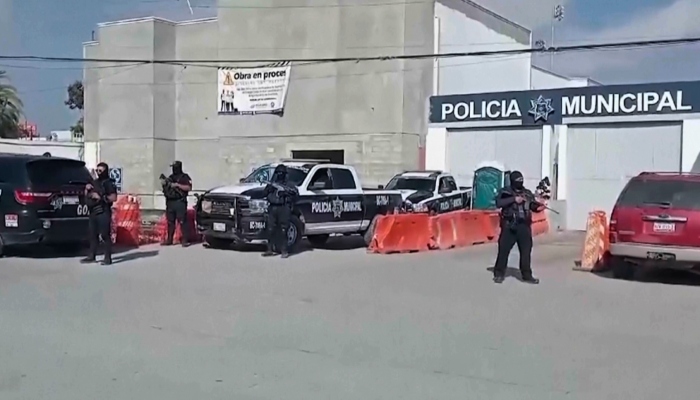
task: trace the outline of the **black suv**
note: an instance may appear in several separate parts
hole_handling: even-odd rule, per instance
[[[77,249],[88,239],[88,211],[83,194],[85,185],[93,179],[82,161],[63,158],[20,154],[0,154],[0,219],[0,257],[5,247],[38,244],[69,246]]]

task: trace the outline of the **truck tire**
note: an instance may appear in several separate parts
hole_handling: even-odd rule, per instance
[[[328,234],[322,234],[318,235],[311,235],[307,236],[307,238],[312,245],[312,246],[317,247],[321,247],[325,245],[329,239],[330,235]]]
[[[609,261],[611,265],[613,276],[616,279],[628,280],[629,281],[634,280],[635,276],[636,269],[634,264],[627,262],[621,258],[612,256]]]
[[[205,236],[204,241],[207,245],[207,247],[214,249],[227,249],[232,247],[234,241],[230,239],[225,239],[209,236]]]
[[[367,230],[363,233],[363,237],[364,241],[366,247],[369,247],[373,239],[376,228],[377,220],[379,219],[380,215],[376,215],[372,220]]]
[[[291,252],[298,248],[299,243],[303,240],[304,225],[297,215],[292,215],[290,219],[290,224],[287,232],[288,244],[287,242],[288,251]]]
[[[4,257],[6,253],[5,250],[4,242],[1,235],[0,236],[0,258],[2,258]]]

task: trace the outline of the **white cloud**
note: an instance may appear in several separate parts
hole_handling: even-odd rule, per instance
[[[14,26],[12,4],[13,0],[0,0],[0,50],[10,51],[8,50],[16,44],[16,36],[13,28]]]
[[[700,44],[661,47],[647,47],[631,50],[612,50],[566,53],[556,56],[555,69],[568,75],[589,76],[607,83],[617,83],[700,79]],[[561,26],[558,45],[568,45],[598,42],[613,42],[636,41],[696,37],[700,36],[700,0],[678,0],[664,7],[633,14],[630,19],[615,26],[596,31],[579,27],[569,28]]]

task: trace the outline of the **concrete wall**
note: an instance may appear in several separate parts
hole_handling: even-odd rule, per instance
[[[439,22],[439,49],[441,53],[473,52],[522,49],[530,48],[531,34],[528,30],[468,0],[437,0],[435,14]],[[511,56],[463,57],[439,59],[438,64],[439,95],[492,92],[530,89],[530,72],[532,61],[530,54]]]
[[[293,67],[284,116],[218,116],[217,111],[217,70],[211,66],[192,66],[150,65],[86,70],[86,142],[99,141],[100,157],[114,166],[124,168],[126,191],[141,195],[144,207],[159,206],[157,176],[175,159],[181,160],[194,179],[195,189],[206,189],[224,182],[234,182],[260,163],[290,156],[293,149],[344,149],[347,162],[356,166],[366,186],[384,183],[399,170],[418,167],[418,145],[427,131],[427,101],[432,85],[432,60],[332,63]],[[240,0],[219,0],[219,18],[174,24],[168,21],[151,18],[102,24],[98,27],[96,43],[85,44],[85,55],[89,57],[148,59],[192,59],[207,60],[354,57],[381,55],[424,54],[433,52],[433,3],[384,2],[381,6],[348,7],[348,3],[362,4],[362,0],[334,1],[345,7],[271,8],[229,8],[250,3]],[[306,5],[304,1],[270,0],[255,2],[256,7]]]
[[[83,161],[83,143],[61,142],[33,141],[10,139],[0,139],[0,153],[42,155],[48,151],[52,156],[69,158]]]
[[[586,78],[568,78],[537,67],[532,66],[531,83],[531,89],[536,90],[543,90],[570,87],[581,87],[590,86],[592,82]]]

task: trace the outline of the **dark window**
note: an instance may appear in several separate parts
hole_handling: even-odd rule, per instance
[[[451,192],[453,191],[457,191],[458,189],[457,185],[454,179],[455,178],[449,177],[445,177],[447,178],[443,178],[443,179],[446,183],[447,186]]]
[[[256,182],[261,183],[268,183],[274,171],[275,167],[270,165],[266,165],[259,168],[252,172],[249,176],[244,179],[243,183],[252,183]],[[289,183],[298,186],[301,184],[306,177],[308,172],[297,168],[287,167],[288,172],[287,177]]]
[[[331,172],[333,180],[333,189],[356,189],[356,183],[353,176],[352,171],[345,169],[332,168]]]
[[[309,183],[309,189],[316,183],[321,181],[324,185],[324,189],[331,189],[331,181],[328,168],[321,168],[316,172],[312,178]]]
[[[617,204],[621,206],[632,207],[657,206],[672,208],[683,209],[700,210],[700,182],[673,180],[661,181],[663,180],[653,180],[633,179],[627,186],[620,195]]]
[[[396,176],[387,184],[386,189],[389,190],[409,190],[433,192],[435,187],[435,179],[431,178],[424,178],[410,177]]]
[[[39,186],[57,186],[69,184],[85,184],[91,181],[91,177],[83,162],[75,160],[62,160],[46,158],[42,160],[32,161],[26,164],[27,173],[31,184]]]

